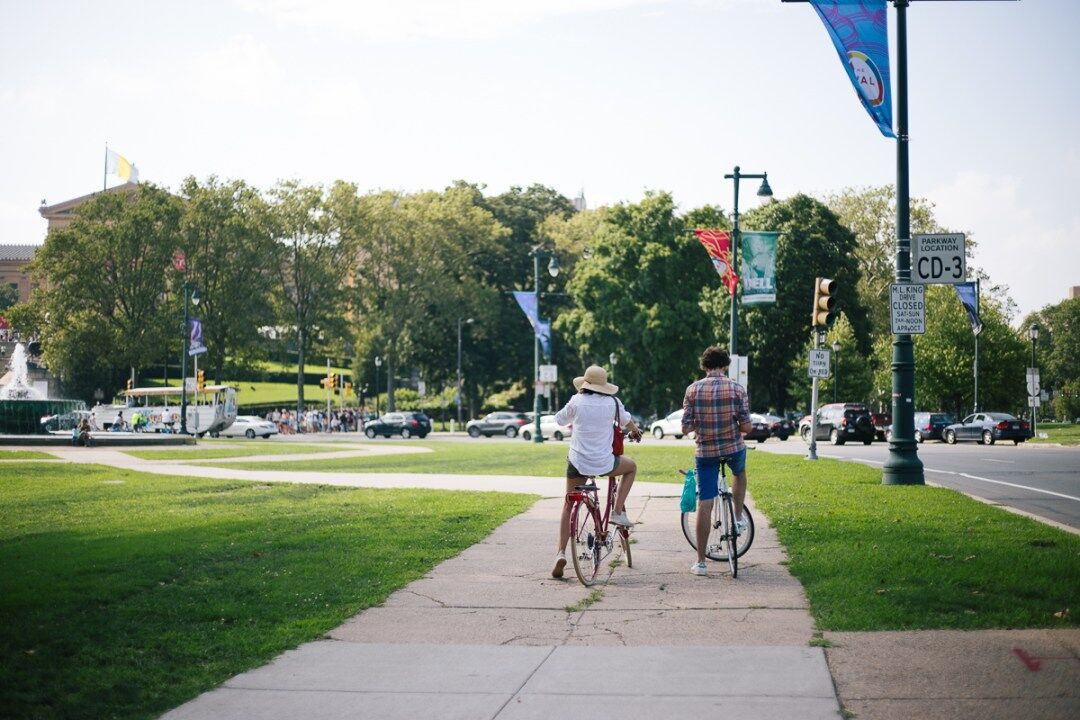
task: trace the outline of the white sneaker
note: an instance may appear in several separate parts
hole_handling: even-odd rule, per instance
[[[692,574],[699,576],[707,576],[707,570],[705,562],[698,562],[691,565],[690,570]]]
[[[552,577],[557,579],[563,577],[565,566],[567,562],[564,552],[560,552],[556,556],[554,564],[551,573]]]
[[[620,526],[631,527],[636,523],[631,522],[625,512],[614,512],[610,518],[610,522]]]
[[[748,520],[744,517],[736,518],[735,524],[736,530],[738,534],[743,534],[747,530],[749,525]]]

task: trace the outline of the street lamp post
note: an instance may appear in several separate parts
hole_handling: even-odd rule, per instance
[[[376,418],[380,417],[379,392],[379,368],[381,367],[382,361],[380,356],[376,356],[374,360],[375,368],[375,383],[374,388],[376,403]]]
[[[1029,328],[1028,332],[1031,343],[1031,367],[1033,371],[1037,371],[1036,360],[1036,345],[1040,329],[1038,324],[1033,323]],[[1037,409],[1034,399],[1028,403],[1031,405],[1032,437],[1037,438]],[[1034,375],[1031,379],[1032,385],[1031,389],[1037,392],[1031,393],[1032,397],[1038,397],[1039,393],[1034,381]]]
[[[534,424],[533,443],[540,443],[544,441],[541,430],[541,404],[539,387],[540,345],[539,334],[534,331]],[[557,259],[554,255],[541,252],[540,248],[536,246],[529,253],[534,261],[534,285],[536,297],[536,320],[539,324],[540,318],[540,259],[542,255],[546,255],[550,258],[548,266],[548,271],[552,278],[557,277],[560,269]]]
[[[834,376],[833,380],[834,398],[833,400],[836,404],[838,396],[839,372],[839,353],[841,345],[840,345],[839,341],[834,341],[831,346],[834,354]]]
[[[187,423],[187,393],[186,389],[187,371],[187,361],[190,348],[190,319],[188,302],[189,298],[193,305],[198,306],[200,299],[198,289],[186,281],[183,286],[184,298],[184,336],[182,360],[181,395],[181,413],[180,426],[181,434],[188,434]]]
[[[723,177],[734,180],[733,227],[731,249],[731,273],[738,273],[739,226],[739,187],[741,179],[761,179],[762,182],[757,192],[758,197],[770,198],[774,195],[767,181],[767,173],[753,174],[740,173],[740,166],[735,166],[733,174],[727,174]],[[730,311],[729,352],[732,356],[737,354],[737,293],[731,292]]]
[[[462,323],[469,324],[474,322],[473,318],[463,319],[459,317],[457,320],[457,390],[456,394],[457,414],[457,423],[460,427],[462,420],[461,412],[462,400],[462,386],[463,382],[462,367]]]
[[[614,381],[614,372],[618,359],[616,354],[613,351],[609,356],[609,360],[611,367],[610,380]]]

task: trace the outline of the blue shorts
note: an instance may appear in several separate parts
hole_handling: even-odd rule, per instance
[[[745,471],[746,459],[746,448],[725,457],[704,458],[695,458],[699,500],[710,500],[717,497],[719,493],[718,485],[719,479],[719,472],[721,461],[725,461],[732,474],[736,475]]]

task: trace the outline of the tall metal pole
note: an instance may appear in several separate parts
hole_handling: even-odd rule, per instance
[[[732,176],[734,183],[733,230],[732,234],[731,265],[730,273],[738,274],[739,224],[739,187],[741,175],[739,166],[735,166]],[[737,288],[731,293],[730,306],[730,321],[729,338],[730,342],[729,355],[738,355],[737,344]]]
[[[187,394],[186,390],[187,368],[187,360],[189,351],[190,333],[189,325],[190,323],[188,303],[190,291],[190,284],[185,282],[183,286],[184,300],[184,337],[181,368],[181,411],[180,428],[181,434],[187,434]]]
[[[375,385],[374,385],[376,404],[376,418],[380,417],[379,378],[379,369],[381,362],[377,355],[375,362]]]
[[[974,350],[974,407],[973,412],[979,412],[979,344],[980,332],[975,333]],[[981,318],[980,311],[980,296],[981,292],[980,279],[976,278],[976,315]]]
[[[541,410],[541,404],[539,386],[540,342],[538,333],[534,332],[534,424],[533,443],[541,443],[545,440],[542,435],[540,418]],[[532,253],[534,260],[534,285],[536,296],[536,316],[538,322],[540,317],[540,307],[539,303],[540,291],[539,283],[540,279],[540,272],[539,268],[540,254],[539,249],[534,249]]]
[[[889,455],[884,465],[883,484],[925,484],[923,465],[917,454],[917,444],[914,437],[914,410],[915,360],[911,335],[894,335],[892,366],[892,410],[893,432],[889,445]],[[908,105],[907,23],[906,14],[909,0],[894,0],[897,14],[897,240],[895,271],[896,283],[909,283],[911,279],[910,262],[910,219]]]
[[[817,460],[817,443],[816,439],[817,427],[817,416],[819,397],[819,377],[812,377],[812,396],[811,415],[809,452],[806,458],[810,460]],[[815,330],[815,349],[819,349],[824,336],[824,332],[820,330]]]
[[[1036,401],[1031,401],[1032,438],[1037,438],[1037,408],[1034,403]],[[1033,371],[1036,370],[1036,342],[1037,338],[1035,333],[1029,333],[1031,336],[1031,367]],[[1031,397],[1038,397],[1040,393],[1034,393]]]
[[[456,393],[457,415],[457,423],[460,427],[462,420],[461,413],[462,397],[461,399],[462,385],[462,318],[457,318],[457,389]]]

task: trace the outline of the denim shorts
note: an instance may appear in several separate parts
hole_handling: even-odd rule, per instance
[[[746,463],[746,448],[725,457],[704,458],[699,457],[695,459],[696,465],[696,474],[698,485],[698,500],[709,500],[718,496],[719,472],[721,461],[725,461],[732,474],[736,475],[744,472]]]

